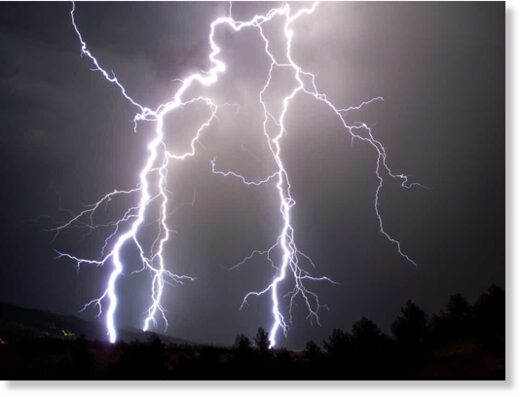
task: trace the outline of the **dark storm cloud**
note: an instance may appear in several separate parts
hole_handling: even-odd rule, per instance
[[[294,55],[309,70],[319,73],[318,83],[336,103],[349,106],[378,95],[386,99],[350,116],[352,121],[366,121],[388,150],[390,166],[433,188],[406,192],[389,182],[380,195],[387,230],[401,240],[406,251],[420,264],[417,269],[402,260],[379,232],[373,208],[375,153],[360,142],[351,142],[334,117],[321,105],[301,96],[288,116],[289,132],[282,145],[293,186],[296,235],[301,248],[319,263],[318,273],[331,275],[341,285],[316,287],[331,310],[322,314],[323,327],[310,327],[299,311],[287,345],[298,346],[310,338],[321,339],[334,327],[347,328],[364,314],[386,327],[406,299],[411,298],[430,311],[439,309],[450,293],[462,292],[472,299],[491,283],[504,284],[504,5],[499,3],[322,3],[314,15],[297,23]],[[112,189],[133,186],[152,126],[143,124],[134,135],[130,121],[135,110],[80,57],[79,44],[69,21],[70,4],[4,4],[0,5],[0,109],[1,201],[0,299],[50,310],[71,313],[96,294],[107,269],[84,269],[78,275],[70,263],[54,260],[54,247],[85,256],[97,256],[99,237],[80,238],[74,231],[49,245],[52,236],[42,231],[49,223],[41,214],[64,219],[60,206],[77,210]],[[237,332],[251,333],[269,321],[268,299],[253,299],[244,311],[237,309],[246,290],[263,288],[273,269],[258,259],[233,272],[222,270],[257,248],[269,247],[278,226],[276,197],[271,187],[248,189],[231,180],[211,175],[209,161],[216,155],[222,168],[232,168],[256,178],[273,171],[259,128],[261,115],[255,101],[266,72],[261,42],[252,31],[239,35],[219,31],[218,35],[229,70],[212,92],[221,100],[242,105],[223,112],[205,139],[197,158],[171,168],[172,203],[189,202],[195,193],[195,206],[182,208],[169,221],[178,232],[167,249],[169,266],[197,277],[196,283],[167,289],[165,299],[173,335],[191,339],[229,344]],[[210,21],[227,10],[226,3],[127,3],[79,4],[77,12],[78,24],[91,49],[108,69],[113,69],[135,98],[153,107],[171,95],[176,85],[173,79],[207,67],[207,34]],[[147,303],[145,276],[123,279],[120,288],[123,303],[120,317],[125,324],[138,326]],[[189,137],[174,116],[169,122],[169,145],[181,148]],[[245,19],[266,4],[236,4],[233,11]],[[288,85],[288,77],[280,75],[281,91]]]

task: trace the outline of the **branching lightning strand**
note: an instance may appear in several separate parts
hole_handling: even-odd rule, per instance
[[[234,269],[242,265],[256,255],[265,255],[276,270],[276,274],[270,284],[261,290],[247,293],[241,305],[242,308],[251,296],[260,296],[270,292],[271,296],[273,322],[269,331],[270,347],[275,347],[280,329],[285,335],[292,320],[294,301],[298,296],[302,297],[308,311],[307,318],[319,324],[319,310],[328,307],[321,303],[317,294],[307,288],[305,281],[324,281],[335,284],[333,280],[327,277],[314,277],[300,266],[300,258],[304,258],[315,268],[314,262],[297,248],[291,218],[291,208],[296,204],[291,194],[291,184],[282,157],[281,140],[287,132],[285,123],[290,104],[299,93],[309,95],[329,108],[339,119],[346,132],[353,138],[369,143],[376,151],[377,157],[375,173],[379,182],[375,192],[374,207],[379,224],[380,232],[394,245],[401,256],[416,267],[417,265],[411,257],[402,250],[401,243],[386,232],[379,207],[379,195],[384,183],[383,170],[391,178],[400,180],[401,186],[408,189],[414,186],[423,186],[417,183],[409,183],[407,176],[401,174],[397,175],[392,172],[386,161],[387,155],[384,147],[372,134],[371,130],[366,124],[348,125],[343,114],[350,111],[358,110],[377,101],[383,101],[383,97],[375,97],[356,106],[341,108],[334,105],[325,94],[319,91],[316,82],[317,75],[306,71],[294,61],[292,50],[294,31],[291,24],[303,15],[311,15],[319,4],[315,2],[309,7],[305,7],[292,14],[290,5],[286,4],[277,11],[284,19],[284,30],[286,51],[284,62],[278,61],[270,50],[270,42],[259,23],[257,27],[265,44],[265,52],[271,61],[265,85],[258,95],[264,113],[263,132],[277,169],[275,173],[259,181],[249,181],[244,176],[232,171],[217,171],[214,159],[211,167],[215,174],[235,177],[248,186],[258,186],[275,179],[280,202],[280,211],[282,219],[282,226],[275,244],[265,251],[255,251],[230,269]],[[269,109],[263,97],[270,86],[275,68],[287,68],[293,70],[296,87],[281,101],[282,109],[277,118]],[[279,287],[282,282],[287,281],[288,272],[293,276],[294,288],[284,296],[289,298],[288,319],[287,321],[280,307]],[[282,258],[279,266],[275,265],[269,255],[277,247],[282,251]],[[269,129],[269,121],[273,122],[277,130],[273,136]],[[366,136],[360,135],[359,131],[366,131]]]
[[[344,118],[344,113],[357,110],[383,98],[377,97],[363,102],[357,106],[338,109],[317,87],[315,74],[306,71],[294,61],[292,50],[294,31],[292,26],[295,21],[314,12],[318,2],[293,12],[288,4],[269,10],[265,15],[256,15],[248,21],[237,21],[231,16],[232,7],[230,2],[229,16],[216,18],[211,24],[208,38],[210,47],[209,59],[210,69],[203,73],[195,73],[182,80],[172,99],[154,109],[142,105],[131,97],[112,71],[108,73],[90,51],[78,28],[75,17],[75,7],[74,2],[70,13],[73,26],[81,45],[81,54],[87,57],[94,66],[92,70],[101,73],[106,80],[117,87],[125,99],[139,110],[134,117],[134,131],[140,121],[155,122],[155,135],[147,146],[148,156],[139,174],[139,182],[135,188],[123,190],[115,190],[53,230],[57,233],[68,227],[106,228],[113,229],[104,241],[99,259],[84,259],[59,251],[58,255],[74,261],[78,267],[84,264],[100,266],[110,262],[112,269],[105,289],[99,297],[88,302],[84,307],[96,306],[100,316],[106,308],[105,317],[107,332],[111,342],[117,341],[116,311],[118,304],[116,285],[125,268],[121,255],[126,245],[133,244],[138,250],[142,267],[139,271],[149,270],[152,274],[151,293],[151,303],[144,319],[143,330],[148,330],[151,325],[156,325],[158,315],[162,318],[166,327],[168,323],[162,301],[164,284],[171,282],[181,283],[194,277],[175,274],[167,269],[164,260],[164,248],[170,236],[170,230],[167,225],[169,199],[167,186],[168,170],[171,160],[184,160],[194,156],[202,135],[213,123],[221,106],[209,97],[198,96],[185,99],[188,90],[197,84],[208,88],[216,83],[219,75],[226,71],[226,64],[217,57],[221,51],[215,40],[215,32],[219,26],[224,25],[236,32],[246,28],[257,29],[265,45],[265,53],[271,61],[265,84],[257,96],[264,115],[263,133],[277,170],[267,177],[256,181],[249,180],[236,172],[217,170],[215,158],[211,163],[213,173],[223,176],[232,176],[248,186],[259,186],[275,181],[279,199],[282,226],[274,244],[269,249],[262,251],[257,250],[232,268],[240,266],[256,255],[264,255],[275,270],[275,275],[270,284],[261,290],[247,293],[242,303],[242,308],[251,296],[271,295],[273,322],[270,329],[270,345],[275,347],[280,329],[286,334],[292,319],[293,304],[298,296],[302,298],[308,311],[308,319],[319,323],[319,310],[327,307],[320,302],[318,295],[308,288],[307,283],[323,281],[335,284],[329,277],[313,275],[303,267],[303,263],[316,267],[312,259],[297,248],[292,224],[291,209],[295,204],[291,191],[291,184],[283,161],[281,140],[286,133],[286,117],[293,99],[301,93],[309,95],[329,108],[338,118],[345,130],[351,137],[369,143],[377,152],[375,175],[379,182],[375,193],[374,206],[381,233],[394,245],[401,256],[412,264],[417,265],[401,248],[401,243],[389,235],[384,228],[379,206],[379,196],[384,180],[383,174],[400,181],[402,186],[407,189],[419,184],[409,182],[405,175],[393,173],[387,163],[386,151],[366,124],[349,125]],[[181,154],[170,153],[165,143],[164,119],[167,114],[194,104],[204,104],[210,113],[195,132],[188,151]],[[271,85],[273,72],[277,68],[285,68],[293,72],[295,85],[291,92],[281,100],[282,110],[276,117],[264,100],[264,95]],[[137,204],[127,209],[121,218],[104,224],[96,224],[93,219],[94,214],[101,206],[122,195],[137,195]],[[276,17],[284,18],[285,60],[280,63],[270,50],[270,42],[262,27]],[[158,201],[159,209],[156,221],[159,226],[157,236],[150,253],[146,253],[139,234],[147,219],[147,213],[153,201]],[[280,298],[281,284],[287,281],[290,273],[295,287],[288,293]],[[285,297],[289,299],[288,314],[284,316],[280,299]],[[270,253],[279,248],[281,255],[280,263],[276,264]],[[152,187],[152,178],[155,174],[157,181]],[[271,121],[276,128],[269,128]]]

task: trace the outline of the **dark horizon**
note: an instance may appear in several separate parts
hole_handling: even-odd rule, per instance
[[[17,305],[9,302],[0,301],[0,314],[5,314],[2,309],[9,305],[13,310],[32,311],[37,312],[40,314],[48,314],[52,316],[63,317],[68,317],[79,320],[88,324],[94,325],[100,327],[96,332],[103,336],[91,337],[86,338],[92,341],[107,342],[104,327],[104,322],[101,318],[90,319],[86,319],[76,313],[62,313],[31,307]],[[168,344],[168,339],[173,340],[177,339],[167,333],[163,333],[159,331],[152,331],[144,332],[138,328],[126,326],[119,329],[120,332],[131,332],[120,339],[127,342],[135,341],[141,341],[147,338],[147,335],[155,335],[168,338],[164,341]],[[478,300],[472,302],[458,292],[447,297],[440,310],[433,312],[424,312],[428,321],[432,321],[435,317],[441,316],[446,314],[446,309],[449,305],[449,302],[455,297],[461,296],[470,306],[474,306]],[[238,332],[229,343],[218,344],[198,341],[192,339],[184,340],[184,342],[176,342],[180,344],[185,343],[201,346],[229,347],[234,345],[237,336],[242,335],[252,339],[254,335],[246,335],[242,332]],[[481,297],[495,288],[502,288],[492,284],[482,291],[479,295]],[[407,299],[401,306],[396,316],[399,316],[410,301],[415,305],[412,299]],[[392,334],[391,325],[386,329],[374,322],[384,334]],[[305,343],[314,342],[320,345],[323,341],[310,339]],[[86,336],[80,332],[73,335],[73,338]],[[364,315],[354,322],[359,322],[361,319],[366,318],[371,321],[373,321]],[[39,335],[33,335],[32,337],[37,339]],[[348,329],[341,329],[345,332],[349,332]],[[292,349],[297,351],[303,348]]]
[[[79,313],[62,313],[38,308],[18,305],[14,303],[5,301],[0,301],[0,307],[5,306],[10,306],[16,310],[17,309],[47,313],[53,316],[66,317],[71,317],[99,327],[99,336],[94,338],[86,338],[92,341],[106,341],[106,337],[104,327],[104,320],[101,318],[86,318]],[[121,332],[130,332],[129,336],[121,337],[128,342],[134,340],[143,340],[146,336],[141,337],[137,334],[150,335],[156,335],[168,338],[172,340],[176,339],[181,340],[172,335],[156,330],[144,332],[141,329],[129,326],[124,326],[118,329]],[[435,317],[443,315],[450,300],[455,296],[462,296],[470,305],[474,305],[477,301],[472,301],[459,293],[455,293],[448,296],[440,309],[433,312],[429,312],[425,311],[426,317],[430,320]],[[200,341],[192,339],[185,339],[186,343],[203,346],[205,345],[221,347],[226,347],[233,346],[237,335],[244,335],[244,332],[239,331],[229,342],[219,343],[213,343],[205,341]],[[384,334],[391,334],[391,323],[386,328],[375,322]],[[501,288],[494,284],[492,284],[477,294],[481,296],[485,294],[491,289],[496,287]],[[411,299],[406,299],[402,304],[396,314],[397,317],[408,302],[416,303]],[[371,321],[373,320],[365,315],[363,315],[354,322],[358,322],[362,318],[366,318]],[[324,341],[309,339],[305,344],[311,341],[315,342],[319,344]],[[297,351],[303,349],[303,346],[292,349]],[[79,337],[81,333],[74,333],[74,337]],[[245,336],[252,338],[253,334]],[[343,330],[348,333],[348,328]],[[260,325],[256,328],[262,328]]]
[[[238,333],[232,345],[207,345],[173,339],[158,334],[126,331],[117,343],[113,344],[100,337],[101,325],[95,329],[85,321],[0,304],[0,361],[0,373],[9,380],[37,379],[114,380],[190,380],[231,380],[385,380],[505,380],[505,291],[493,284],[474,302],[469,302],[460,294],[452,295],[442,312],[429,316],[412,301],[408,300],[392,323],[390,333],[382,331],[377,324],[364,317],[353,324],[351,330],[334,329],[326,339],[320,342],[308,341],[304,349],[296,350],[269,347],[269,333],[260,327],[254,337]]]
[[[408,298],[429,313],[439,312],[452,294],[461,293],[472,303],[490,284],[505,288],[505,3],[324,3],[295,32],[295,51],[300,62],[318,74],[318,83],[338,103],[348,107],[378,96],[385,98],[351,115],[351,121],[365,121],[385,147],[391,168],[432,189],[407,190],[389,182],[381,192],[381,208],[386,228],[419,266],[410,265],[380,233],[372,202],[378,181],[374,174],[374,152],[359,142],[351,142],[325,109],[301,97],[290,115],[291,127],[282,144],[293,188],[295,233],[299,247],[317,262],[316,274],[329,276],[340,284],[314,287],[329,310],[320,312],[322,326],[310,326],[300,305],[286,339],[280,338],[282,348],[302,348],[308,340],[323,340],[334,328],[348,329],[364,315],[386,331]],[[133,187],[143,160],[143,148],[153,126],[145,123],[133,133],[133,107],[80,56],[80,45],[71,24],[69,3],[1,3],[0,8],[0,49],[3,61],[0,67],[0,119],[5,131],[0,135],[1,177],[5,186],[0,191],[0,301],[57,313],[76,314],[85,303],[98,295],[108,269],[84,266],[78,273],[71,261],[56,258],[56,250],[90,258],[98,256],[101,237],[74,228],[55,237],[45,230],[75,213],[111,190]],[[261,289],[273,274],[272,266],[258,258],[233,271],[224,271],[254,250],[269,248],[279,224],[278,205],[271,186],[252,188],[211,173],[211,160],[216,156],[222,169],[238,170],[254,180],[272,172],[272,164],[257,126],[260,117],[251,104],[266,74],[257,37],[226,32],[218,36],[231,71],[219,88],[222,99],[243,103],[241,110],[224,114],[202,141],[205,147],[187,162],[170,168],[172,197],[170,227],[178,231],[169,243],[166,259],[174,270],[196,277],[196,281],[165,289],[164,303],[170,325],[166,335],[208,343],[230,344],[238,333],[253,335],[258,327],[270,328],[270,308],[266,298],[252,298],[243,310],[238,309],[246,292]],[[171,96],[177,78],[208,67],[208,23],[227,12],[227,3],[77,3],[77,22],[90,48],[108,70],[113,70],[135,98],[154,107]],[[139,328],[149,300],[148,275],[125,277],[117,284],[121,302],[117,318],[123,326]],[[171,121],[171,147],[183,146],[190,137],[177,119]],[[259,3],[235,3],[233,13],[246,19],[267,6]],[[95,319],[95,309],[80,315],[87,320]],[[128,262],[134,265],[136,253],[128,252]]]

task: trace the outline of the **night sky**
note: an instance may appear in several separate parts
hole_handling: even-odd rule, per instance
[[[310,338],[320,342],[335,328],[348,328],[363,315],[387,329],[407,299],[412,299],[430,313],[441,309],[450,294],[460,292],[472,301],[491,284],[505,285],[504,3],[324,3],[310,16],[295,24],[294,57],[308,70],[318,73],[317,83],[335,104],[347,107],[381,95],[385,100],[348,115],[348,121],[365,121],[386,148],[390,167],[431,188],[407,190],[388,180],[381,194],[381,208],[388,233],[401,241],[403,249],[419,264],[417,268],[405,261],[379,231],[372,200],[378,182],[374,174],[376,153],[368,144],[350,139],[330,110],[306,96],[298,96],[288,115],[288,135],[282,140],[283,155],[293,188],[295,234],[299,247],[316,261],[316,275],[328,275],[340,285],[320,284],[314,288],[331,310],[321,312],[322,327],[308,324],[301,302],[295,313],[294,324],[282,345],[300,348]],[[56,258],[55,249],[91,259],[97,257],[104,234],[74,228],[56,237],[46,230],[116,188],[134,188],[154,123],[141,123],[135,134],[131,121],[136,111],[80,54],[80,45],[70,22],[70,3],[0,4],[0,178],[0,301],[74,315],[87,301],[99,295],[110,268],[82,267],[79,273],[71,261]],[[259,326],[270,327],[269,297],[252,298],[242,311],[238,310],[245,292],[264,288],[275,270],[260,257],[233,271],[225,271],[255,249],[264,249],[273,244],[280,222],[275,186],[247,187],[233,179],[212,175],[210,160],[217,156],[218,168],[235,170],[255,180],[275,171],[261,129],[262,113],[256,101],[269,65],[255,30],[234,34],[223,28],[217,35],[228,70],[209,92],[221,101],[236,104],[221,111],[218,122],[206,132],[195,158],[171,164],[169,176],[171,210],[168,224],[177,231],[167,245],[166,260],[170,269],[196,277],[193,283],[166,288],[165,297],[170,335],[200,342],[231,344],[237,332],[253,336]],[[152,108],[171,97],[180,83],[173,80],[208,67],[208,28],[214,18],[227,13],[228,3],[77,4],[77,23],[92,51],[106,69],[114,71],[133,97]],[[145,273],[120,280],[119,324],[140,328],[149,300],[149,276]],[[196,108],[167,118],[168,147],[185,150],[201,111]],[[252,3],[233,5],[234,16],[243,20],[273,5]],[[120,200],[107,209],[107,217],[133,202]],[[129,272],[140,266],[130,249],[126,256]],[[288,77],[280,75],[279,88],[288,83]],[[94,310],[81,315],[94,320]]]

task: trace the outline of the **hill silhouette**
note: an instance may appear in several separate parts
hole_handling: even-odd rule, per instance
[[[104,342],[104,331],[101,324],[84,321],[73,316],[62,316],[42,311],[20,308],[10,305],[0,304],[0,378],[5,379],[187,379],[202,380],[207,379],[350,380],[505,380],[505,290],[493,285],[471,305],[461,294],[451,295],[444,310],[429,316],[412,301],[406,302],[391,327],[391,334],[387,335],[370,319],[363,317],[348,330],[334,329],[321,346],[314,341],[309,341],[304,350],[268,349],[268,333],[261,327],[253,338],[239,333],[233,346],[225,347],[192,344],[165,336],[127,330],[119,332],[123,339],[114,345]]]
[[[75,339],[81,335],[90,340],[106,340],[106,330],[104,324],[94,321],[87,321],[72,315],[62,315],[42,310],[20,307],[15,305],[4,303],[0,303],[0,336],[4,341],[4,343],[8,341],[13,342],[35,338],[44,338]],[[149,332],[142,332],[141,330],[128,327],[118,329],[118,335],[120,340],[125,341],[146,341],[153,335],[157,335],[164,343],[183,344],[193,344],[193,342],[171,337],[166,335]]]

